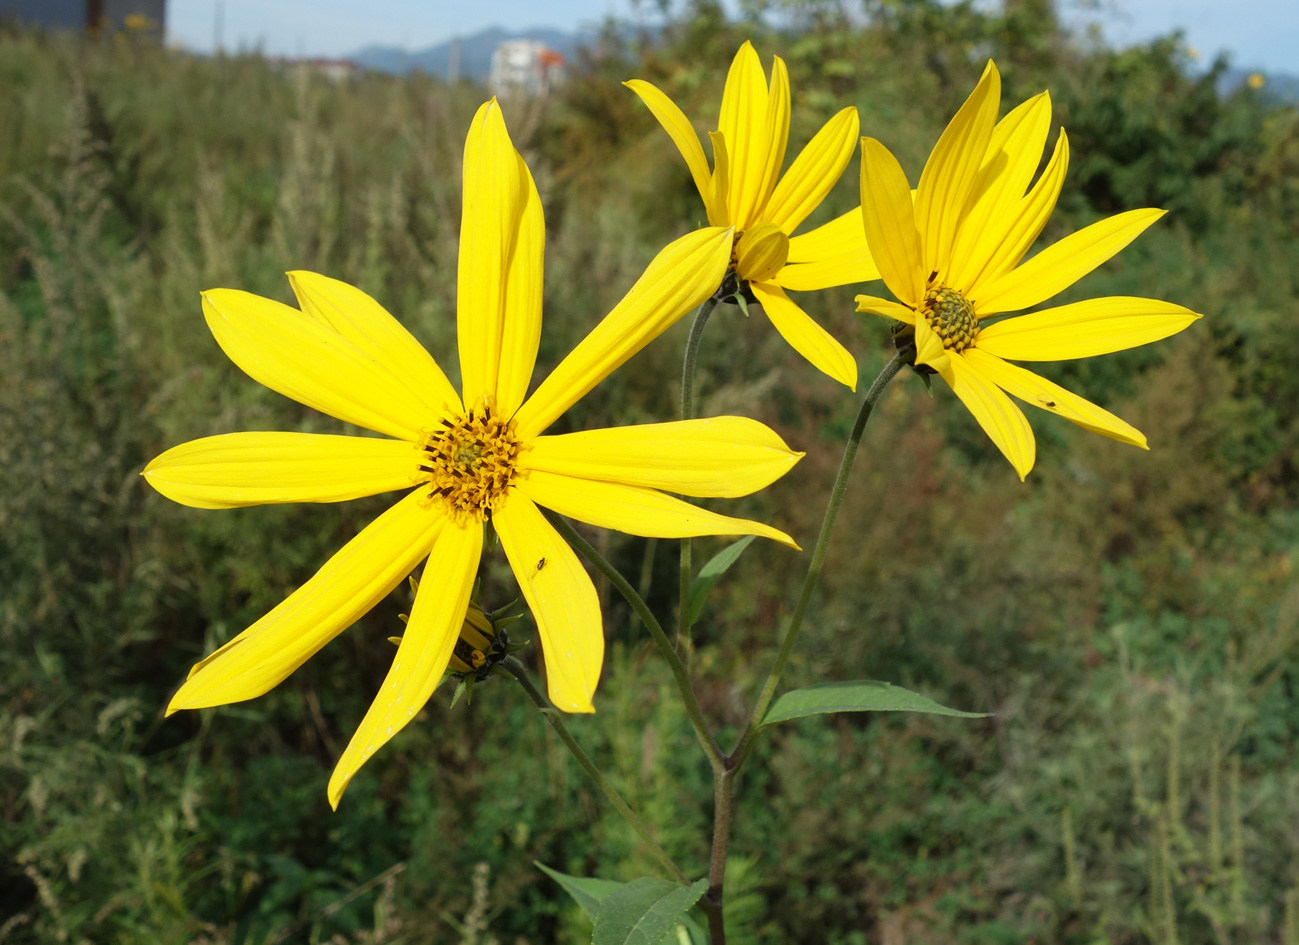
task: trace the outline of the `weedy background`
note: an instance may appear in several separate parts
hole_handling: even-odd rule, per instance
[[[1045,371],[1131,420],[1150,436],[1149,454],[1037,416],[1039,466],[1023,486],[945,388],[928,397],[914,375],[893,386],[871,427],[790,683],[866,677],[894,680],[954,706],[995,712],[987,721],[853,715],[788,724],[764,741],[741,786],[729,905],[737,943],[1299,943],[1299,668],[1296,664],[1299,392],[1299,114],[1259,92],[1215,93],[1220,65],[1198,79],[1176,40],[1118,53],[1067,41],[1039,0],[994,15],[925,0],[894,0],[851,20],[824,2],[797,5],[784,32],[727,23],[701,2],[650,47],[609,37],[551,101],[505,104],[511,131],[539,180],[548,222],[544,371],[616,301],[661,244],[703,221],[685,166],[621,79],[648,77],[705,119],[740,40],[788,58],[797,147],[838,107],[857,105],[864,130],[895,149],[912,175],[990,55],[1004,71],[1007,104],[1049,87],[1076,156],[1048,240],[1124,208],[1163,205],[1171,215],[1065,297],[1148,294],[1189,304],[1207,317],[1171,342]],[[187,438],[240,429],[338,430],[340,425],[257,386],[226,361],[201,322],[198,290],[228,285],[291,301],[283,269],[312,268],[361,285],[406,322],[453,374],[460,145],[483,88],[369,75],[342,84],[247,57],[196,59],[147,45],[0,34],[0,941],[19,943],[540,943],[583,941],[590,928],[533,860],[573,873],[628,880],[655,868],[515,689],[493,683],[452,711],[444,693],[361,773],[335,815],[324,800],[327,773],[382,678],[405,597],[397,593],[268,696],[230,708],[160,718],[190,664],[280,601],[389,500],[202,513],[152,495],[136,474],[149,457]],[[610,649],[597,715],[571,724],[689,872],[705,869],[708,774],[645,633],[605,588]],[[757,415],[810,455],[793,476],[741,508],[810,542],[856,400],[795,357],[764,322],[728,309],[707,329],[701,379],[705,411]],[[799,566],[786,550],[756,544],[704,613],[695,664],[707,714],[738,728],[788,606]],[[565,423],[638,422],[673,416],[682,325],[587,397]],[[888,356],[885,324],[856,315],[848,288],[802,299],[857,354],[866,377]],[[597,539],[629,572],[653,574],[653,605],[670,614],[674,549],[601,532]],[[815,223],[856,203],[856,160]],[[489,606],[512,593],[498,561]]]

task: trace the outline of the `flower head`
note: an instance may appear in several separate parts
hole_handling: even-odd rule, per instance
[[[264,694],[378,602],[427,556],[405,632],[383,686],[337,764],[327,791],[334,807],[359,766],[415,716],[455,657],[490,519],[538,627],[551,700],[564,711],[590,713],[604,650],[600,606],[590,577],[539,508],[634,534],[667,538],[714,534],[758,534],[793,545],[786,534],[762,524],[718,515],[663,493],[731,497],[749,494],[779,478],[799,459],[773,431],[755,421],[732,417],[544,435],[554,420],[649,341],[713,291],[728,262],[732,233],[723,227],[694,232],[663,249],[623,300],[530,395],[528,389],[540,336],[544,226],[538,193],[493,100],[479,109],[466,142],[457,317],[462,385],[458,393],[429,353],[371,297],[344,283],[306,271],[288,274],[301,310],[241,291],[218,289],[203,293],[203,313],[220,347],[250,377],[315,409],[382,434],[384,438],[284,433],[235,433],[187,442],[152,460],[143,473],[154,489],[179,502],[202,508],[228,508],[262,503],[341,500],[402,489],[410,491],[348,543],[288,599],[194,667],[167,711],[227,704]]]
[[[641,98],[675,143],[686,162],[712,225],[735,227],[734,247],[728,271],[749,291],[784,339],[819,370],[855,390],[857,374],[855,360],[840,344],[787,296],[786,290],[814,290],[880,278],[867,247],[859,212],[855,210],[802,235],[794,232],[819,205],[847,167],[857,140],[859,123],[856,108],[846,107],[829,120],[781,176],[790,123],[790,93],[788,72],[782,59],[775,56],[769,85],[755,49],[746,41],[734,59],[725,83],[717,131],[709,133],[714,159],[711,171],[698,136],[683,112],[658,87],[637,78],[624,83]]]
[[[1051,105],[1046,91],[1021,104],[997,122],[1001,79],[991,61],[978,85],[941,136],[925,166],[914,197],[897,159],[876,139],[862,138],[862,211],[867,241],[885,282],[899,302],[859,295],[857,308],[913,326],[917,366],[930,366],[947,382],[1023,479],[1035,463],[1035,439],[1023,413],[1004,392],[1105,436],[1146,448],[1146,437],[1123,420],[1047,380],[1006,360],[1053,361],[1110,353],[1169,337],[1201,317],[1182,306],[1153,299],[1114,297],[1079,302],[985,324],[989,317],[1033,307],[1069,286],[1120,251],[1165,211],[1154,209],[1133,210],[1093,224],[1020,263],[1044,227],[1057,200],[1068,164],[1068,140],[1061,129],[1052,159],[1030,189],[1050,127]]]

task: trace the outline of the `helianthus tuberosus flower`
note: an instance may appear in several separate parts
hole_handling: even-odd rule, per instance
[[[857,365],[847,350],[788,297],[787,290],[813,290],[877,279],[880,275],[871,259],[857,209],[800,236],[794,232],[821,203],[849,163],[857,141],[859,121],[856,109],[848,106],[831,118],[781,176],[790,123],[790,89],[787,69],[781,58],[775,56],[769,85],[755,49],[746,41],[733,61],[725,84],[717,131],[709,133],[715,162],[711,170],[696,131],[677,105],[655,86],[638,78],[624,83],[642,99],[681,151],[704,203],[710,225],[735,227],[735,247],[730,266],[740,283],[749,289],[775,327],[791,346],[824,373],[855,390]]]
[[[987,318],[1036,306],[1078,280],[1120,251],[1165,212],[1157,209],[1132,210],[1088,226],[1020,263],[1044,227],[1058,198],[1068,163],[1068,139],[1061,129],[1051,161],[1030,189],[1050,127],[1051,103],[1045,91],[1020,105],[997,122],[1001,79],[991,61],[980,82],[946,129],[927,162],[914,195],[896,158],[876,139],[862,138],[862,211],[867,241],[884,280],[899,302],[858,295],[858,309],[914,326],[917,365],[927,365],[944,378],[1023,479],[1035,463],[1035,439],[1024,415],[1005,393],[1105,436],[1146,448],[1146,437],[1123,420],[1051,382],[1008,361],[1056,361],[1109,353],[1159,340],[1181,331],[1201,316],[1181,306],[1149,298],[1111,297],[1079,302],[985,324]]]
[[[203,293],[205,319],[225,353],[252,378],[315,409],[382,434],[384,438],[286,433],[237,433],[200,439],[168,450],[143,472],[153,488],[176,501],[200,508],[227,508],[272,502],[335,501],[402,489],[411,491],[357,535],[287,600],[197,665],[169,705],[169,712],[242,701],[265,693],[390,592],[423,558],[428,557],[404,634],[383,686],[336,766],[327,793],[334,807],[355,771],[420,710],[446,669],[461,631],[490,518],[538,628],[552,702],[567,712],[589,712],[602,665],[603,633],[597,595],[580,561],[540,512],[541,506],[586,522],[648,537],[755,534],[794,544],[775,528],[706,511],[658,490],[697,496],[732,497],[753,493],[783,475],[799,459],[773,431],[755,421],[734,417],[543,435],[554,420],[645,344],[714,290],[730,258],[731,234],[725,227],[700,230],[664,248],[616,308],[526,397],[540,335],[544,225],[537,191],[493,100],[478,110],[466,143],[458,281],[458,326],[462,387],[458,393],[426,350],[373,299],[347,284],[309,272],[289,273],[301,310],[240,291],[218,289]]]

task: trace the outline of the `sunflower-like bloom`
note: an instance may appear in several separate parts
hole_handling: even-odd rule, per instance
[[[1037,375],[1004,360],[1055,361],[1104,354],[1159,340],[1181,331],[1201,316],[1183,307],[1159,300],[1125,297],[1092,299],[986,324],[989,317],[1041,304],[1116,254],[1165,212],[1154,208],[1124,212],[1076,232],[1019,264],[1045,226],[1058,197],[1068,164],[1068,140],[1062,128],[1048,166],[1030,189],[1051,124],[1051,104],[1046,91],[1030,99],[997,121],[1001,79],[990,61],[981,80],[940,138],[924,168],[914,197],[896,158],[876,139],[862,138],[861,193],[865,234],[884,281],[900,302],[858,295],[858,309],[914,326],[917,365],[927,365],[944,378],[1023,479],[1035,463],[1035,439],[1024,414],[1004,392],[1100,434],[1147,449],[1145,436],[1116,416]]]
[[[410,492],[358,534],[289,598],[197,665],[171,701],[167,712],[233,703],[264,694],[377,603],[427,556],[405,632],[384,683],[333,772],[327,792],[333,807],[357,769],[420,710],[447,668],[466,616],[489,518],[537,624],[552,701],[566,712],[591,712],[604,649],[600,608],[592,582],[575,554],[538,509],[543,506],[588,523],[653,537],[755,534],[794,544],[775,528],[710,512],[658,491],[717,497],[748,495],[782,476],[802,456],[757,421],[733,417],[542,435],[554,420],[644,345],[713,291],[727,264],[732,234],[722,227],[695,232],[665,248],[615,309],[526,397],[541,330],[544,223],[536,187],[492,100],[478,111],[466,141],[457,300],[462,389],[458,393],[427,351],[373,299],[349,285],[307,271],[288,274],[301,310],[244,292],[220,288],[203,293],[203,315],[222,350],[253,379],[312,408],[382,434],[385,438],[287,433],[235,433],[183,443],[153,460],[142,473],[154,488],[175,501],[201,508],[228,508],[274,502],[331,502],[407,488]]]
[[[752,44],[745,42],[732,62],[724,89],[717,131],[710,133],[715,167],[710,171],[699,137],[682,111],[657,87],[639,78],[624,83],[640,97],[679,148],[702,198],[710,225],[735,227],[731,270],[759,303],[774,326],[791,346],[822,372],[855,390],[857,375],[856,362],[846,349],[787,296],[786,290],[813,290],[878,279],[857,209],[802,235],[793,234],[832,189],[850,160],[857,141],[859,121],[855,107],[844,108],[829,120],[780,178],[787,144],[790,118],[789,72],[780,57],[774,57],[770,86]]]

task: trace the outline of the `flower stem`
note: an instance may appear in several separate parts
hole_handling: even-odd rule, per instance
[[[695,380],[699,345],[705,325],[720,299],[714,295],[702,303],[696,311],[688,337],[683,362],[680,416],[683,420],[692,419],[694,414]]]
[[[690,329],[683,359],[681,390],[680,420],[693,419],[698,352],[703,331],[712,312],[718,303],[718,296],[714,295],[702,303],[697,310]],[[692,542],[689,537],[681,538],[680,554],[679,609],[677,630],[674,645],[683,662],[688,665],[692,651],[689,593],[693,576],[692,553]]]
[[[522,687],[581,766],[668,872],[679,882],[688,885],[690,881],[670,857],[654,839],[646,826],[605,777],[575,740],[564,723],[562,715],[533,684],[524,666],[516,657],[507,656],[500,664]]]
[[[642,598],[619,571],[573,528],[567,520],[556,514],[546,511],[546,517],[562,536],[602,573],[624,597],[647,628],[663,656],[668,663],[682,696],[686,713],[717,777],[724,769],[723,756],[707,725],[690,682],[687,670],[662,627]]]
[[[827,553],[830,539],[864,429],[883,390],[913,355],[909,350],[900,352],[887,362],[867,392],[844,448],[844,452],[795,610],[786,629],[778,655],[758,698],[749,721],[735,749],[726,759],[727,769],[737,769],[748,754],[758,728],[770,705],[799,633]]]

